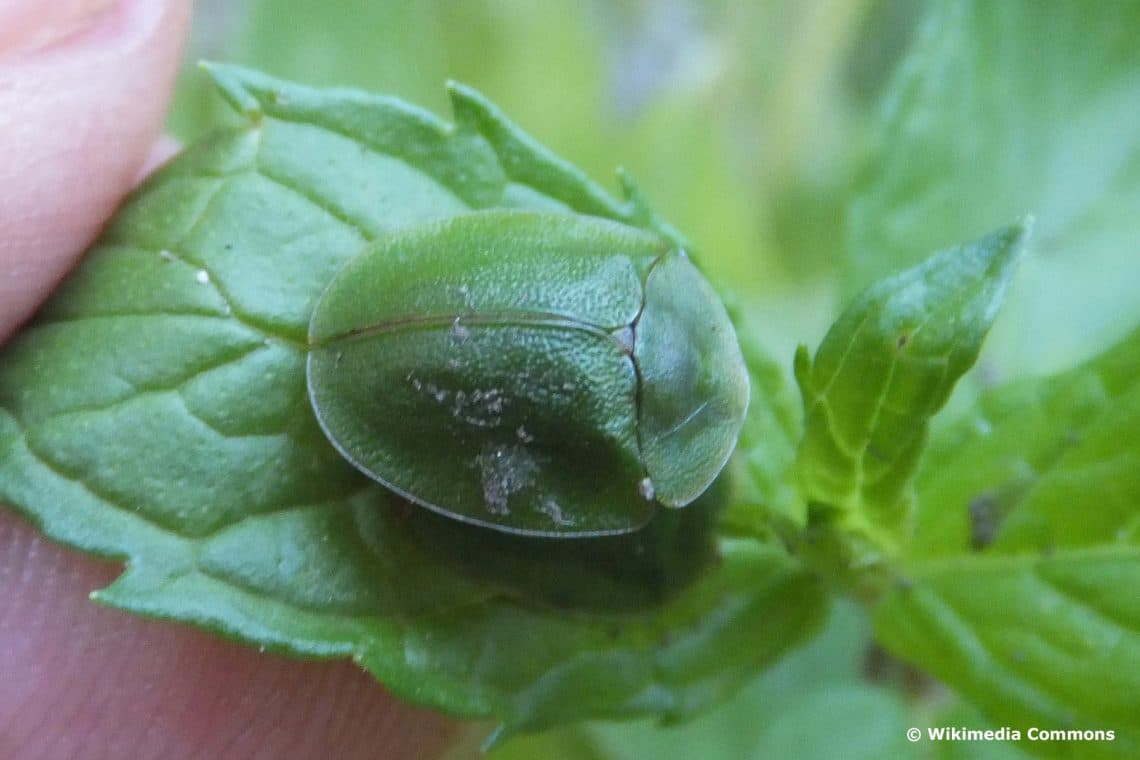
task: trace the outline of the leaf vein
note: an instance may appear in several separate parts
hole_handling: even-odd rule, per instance
[[[1087,599],[1081,597],[1052,578],[1042,573],[1042,566],[1038,563],[1033,569],[1034,578],[1063,598],[1072,605],[1089,611],[1095,616],[1101,619],[1111,626],[1121,631],[1126,635],[1136,635],[1140,621],[1126,619],[1110,613],[1103,608],[1097,606]]]
[[[446,179],[411,161],[407,156],[388,151],[373,143],[363,140],[360,135],[354,135],[343,129],[333,125],[296,117],[277,112],[268,114],[272,118],[287,123],[311,126],[344,138],[364,148],[373,155],[398,161],[410,170],[447,189],[453,193],[468,206],[474,207],[470,200],[464,196],[462,188],[450,183]],[[454,127],[441,122],[439,127],[445,140],[450,141],[454,133]],[[496,151],[496,159],[506,175],[510,176],[501,160]]]
[[[25,451],[53,476],[81,488],[98,501],[114,511],[126,513],[150,526],[178,539],[186,540],[187,537],[180,533],[174,528],[158,522],[150,515],[140,509],[130,508],[121,504],[111,494],[103,492],[84,478],[71,474],[36,449],[27,436],[26,431],[21,430],[21,439]],[[133,557],[134,553],[123,548],[122,553],[129,557]]]
[[[163,247],[153,246],[152,249],[159,249],[165,251],[176,260],[206,273],[208,283],[225,303],[228,311],[225,316],[234,320],[266,337],[298,348],[307,349],[306,344],[279,331],[273,329],[237,306],[231,295],[220,283],[219,279],[209,267],[202,263],[197,261],[188,253],[181,253],[172,246]]]
[[[360,234],[366,241],[370,242],[376,239],[377,234],[366,228],[362,222],[351,219],[346,212],[330,203],[321,201],[317,195],[273,173],[261,162],[259,157],[258,163],[253,171],[256,175],[289,192],[324,213],[337,222]]]
[[[1017,684],[1035,698],[1040,709],[1047,705],[1053,713],[1066,713],[1067,709],[1053,695],[1048,687],[1044,687],[1037,680],[1012,670],[1004,659],[998,657],[991,644],[982,637],[981,633],[955,605],[941,593],[931,589],[931,594],[927,596],[926,613],[935,625],[948,633],[947,639],[951,647],[959,651],[970,660],[976,661],[968,664],[978,682],[988,683],[996,690],[1008,692],[1008,687],[1001,688],[1002,684]]]

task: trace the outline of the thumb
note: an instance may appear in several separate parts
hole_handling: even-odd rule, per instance
[[[39,305],[91,241],[132,184],[161,131],[188,26],[191,1],[115,0],[23,0],[0,4],[0,214],[0,341],[7,337]]]

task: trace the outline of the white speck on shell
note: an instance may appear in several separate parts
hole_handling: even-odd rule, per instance
[[[441,404],[445,403],[448,397],[448,393],[447,390],[441,388],[432,383],[427,383],[426,385],[427,393],[439,403]]]
[[[557,525],[563,527],[574,526],[575,520],[564,515],[561,507],[557,502],[552,499],[547,499],[542,502],[541,511],[545,514]]]
[[[508,401],[502,390],[495,388],[486,390],[476,389],[469,393],[462,390],[455,391],[452,404],[452,416],[476,427],[487,428],[497,427],[502,424],[502,416]]]
[[[639,482],[639,490],[640,494],[645,500],[650,501],[654,500],[655,496],[655,488],[653,483],[650,478],[646,477]]]
[[[476,457],[475,462],[480,471],[485,504],[487,511],[494,515],[503,516],[510,514],[509,501],[511,496],[533,485],[535,475],[539,469],[539,465],[525,447],[514,445],[495,445],[485,444],[481,453]]]
[[[462,324],[460,318],[457,317],[450,326],[448,334],[453,343],[462,344],[466,342],[470,336],[470,330]]]

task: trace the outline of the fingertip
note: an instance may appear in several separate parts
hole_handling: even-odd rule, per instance
[[[20,4],[19,35],[0,38],[0,233],[0,341],[31,314],[87,246],[133,184],[160,132],[179,66],[191,10],[191,0],[106,0],[99,2],[54,4],[33,2]]]

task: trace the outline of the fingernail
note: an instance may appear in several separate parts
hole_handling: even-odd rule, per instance
[[[12,58],[21,57],[50,47],[87,29],[101,20],[116,4],[116,0],[17,0],[0,4],[0,58]]]

